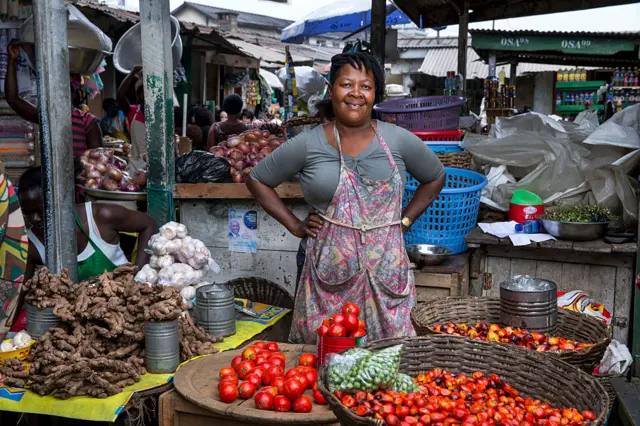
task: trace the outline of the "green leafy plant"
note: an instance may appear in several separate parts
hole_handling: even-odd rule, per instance
[[[609,209],[595,205],[577,205],[575,206],[561,206],[545,213],[545,219],[555,221],[581,223],[608,222],[615,221],[617,218]]]

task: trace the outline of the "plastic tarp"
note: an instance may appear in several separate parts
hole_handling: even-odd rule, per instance
[[[550,117],[535,113],[530,113],[508,118],[499,118],[493,127],[491,138],[466,138],[465,144],[477,163],[491,171],[490,183],[483,192],[485,205],[507,211],[514,189],[525,189],[540,195],[547,205],[556,203],[573,204],[580,203],[597,204],[610,208],[630,225],[637,221],[637,204],[635,190],[640,186],[633,176],[640,162],[640,104],[622,111],[599,127],[595,111],[586,111],[580,114],[574,122],[557,121]]]
[[[325,91],[329,83],[323,75],[312,67],[305,66],[295,67],[295,74],[298,102],[303,101],[307,106],[311,116],[315,115],[315,104],[324,98]],[[287,73],[285,68],[281,68],[276,73],[277,76],[284,85],[286,85]]]

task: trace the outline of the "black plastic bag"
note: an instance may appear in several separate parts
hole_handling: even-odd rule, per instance
[[[194,150],[175,159],[176,183],[218,183],[231,182],[230,165],[228,161],[222,157],[218,157],[208,152]]]

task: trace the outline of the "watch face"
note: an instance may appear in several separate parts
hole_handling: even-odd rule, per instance
[[[410,219],[409,219],[405,217],[406,218],[403,218],[401,222],[402,222],[403,225],[407,227],[411,225],[411,223]]]

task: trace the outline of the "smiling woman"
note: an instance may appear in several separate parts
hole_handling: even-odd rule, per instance
[[[401,235],[426,209],[438,195],[445,182],[445,171],[438,159],[415,135],[397,126],[372,119],[373,106],[382,99],[384,91],[384,72],[378,62],[370,55],[362,53],[344,53],[332,58],[330,89],[330,113],[325,115],[336,120],[303,133],[288,141],[254,168],[247,185],[259,204],[294,235],[303,239],[293,326],[290,337],[291,342],[313,343],[316,339],[315,331],[325,317],[339,311],[346,302],[358,304],[366,321],[369,338],[374,340],[416,334],[408,318],[415,301],[415,286]],[[306,202],[313,208],[305,220],[297,219],[279,198],[273,188],[299,174]],[[422,183],[410,203],[402,211],[402,195],[407,171]]]

